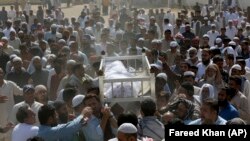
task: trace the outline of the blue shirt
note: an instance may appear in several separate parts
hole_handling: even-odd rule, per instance
[[[234,118],[239,117],[239,112],[238,111],[232,104],[228,103],[227,106],[222,109],[221,108],[219,112],[219,116],[220,116],[226,120],[230,120]]]
[[[47,126],[43,125],[39,126],[38,136],[43,138],[46,141],[69,141],[73,140],[75,133],[81,129],[83,124],[82,125],[81,121],[83,117],[84,116],[80,116],[78,117],[72,121],[65,124],[60,124],[54,127]]]
[[[85,138],[86,141],[103,141],[104,139],[104,135],[102,129],[100,125],[101,121],[97,117],[93,116],[91,116],[91,117],[88,121],[86,125],[86,126],[83,127],[82,130],[84,134]]]
[[[227,121],[221,117],[219,115],[215,123],[213,124],[218,125],[225,125]],[[202,125],[202,123],[201,118],[198,119],[193,121],[188,124],[190,125]]]

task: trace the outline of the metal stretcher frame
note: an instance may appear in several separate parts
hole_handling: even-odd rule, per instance
[[[150,72],[151,67],[147,57],[144,52],[142,55],[132,56],[124,56],[110,57],[102,56],[101,62],[100,63],[99,74],[99,79],[100,97],[101,101],[105,103],[105,102],[109,103],[118,102],[123,102],[142,101],[144,98],[149,97],[155,99],[155,78],[154,73]],[[134,65],[136,66],[136,60],[140,60],[141,61],[141,65],[139,69],[135,69],[134,71],[130,71],[127,67],[128,72],[133,73],[139,73],[144,72],[145,75],[143,76],[128,78],[121,78],[109,79],[105,78],[105,63],[109,61],[116,61],[118,60],[127,62],[135,61]],[[121,83],[122,86],[124,82],[125,83],[129,83],[127,82],[131,83],[131,89],[133,89],[133,82],[141,82],[141,87],[140,94],[136,94],[137,96],[138,97],[120,98],[113,98],[115,97],[110,98],[106,98],[104,95],[104,84],[107,83],[111,83],[112,91],[112,96],[113,94],[113,83]],[[150,87],[148,91],[146,92],[143,91],[145,87]],[[149,85],[145,86],[143,82],[149,82]]]

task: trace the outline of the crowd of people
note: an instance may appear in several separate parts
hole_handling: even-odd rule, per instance
[[[12,5],[8,12],[4,6],[0,12],[0,112],[0,141],[82,141],[151,140],[159,141],[164,140],[164,125],[201,125],[210,124],[221,125],[230,124],[245,125],[250,123],[250,24],[246,17],[248,13],[236,6],[229,3],[221,9],[210,5],[203,7],[197,3],[192,10],[183,9],[176,13],[168,9],[143,9],[114,5],[103,11],[96,5],[90,9],[89,5],[84,5],[79,17],[65,17],[60,7],[53,7],[46,9],[42,6],[38,6],[38,11],[16,11]],[[100,93],[98,79],[101,56],[131,56],[145,54],[151,65],[151,71],[155,76],[155,89],[156,99],[147,98],[140,103],[140,114],[134,113],[124,109],[123,113],[116,114],[117,108],[112,108],[100,101]],[[108,20],[102,16],[108,15]]]

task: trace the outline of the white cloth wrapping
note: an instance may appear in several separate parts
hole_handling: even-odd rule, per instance
[[[141,82],[137,81],[132,83],[133,86],[131,86],[131,82],[124,82],[123,84],[120,82],[113,83],[113,93],[112,90],[112,84],[110,83],[105,83],[104,86],[104,96],[108,98],[112,98],[137,97],[141,89]],[[114,61],[112,62],[106,62],[105,67],[105,79],[118,79],[131,78],[136,77],[134,74],[130,73],[129,72],[121,61]],[[132,69],[134,68],[130,68],[128,69]]]

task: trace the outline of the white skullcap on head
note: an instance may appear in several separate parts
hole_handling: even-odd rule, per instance
[[[93,35],[93,31],[92,27],[88,27],[86,28],[85,29],[85,34],[88,34]]]
[[[64,39],[60,39],[59,38],[58,43],[65,43],[66,45],[66,41]]]
[[[211,46],[210,49],[211,50],[217,49],[217,47],[215,46]]]
[[[186,76],[193,76],[194,78],[195,74],[195,73],[191,71],[185,71],[183,75]]]
[[[80,95],[76,95],[72,100],[72,106],[73,108],[79,106],[82,102],[85,97],[84,95],[78,94]]]
[[[1,38],[1,40],[7,40],[8,42],[8,38],[4,36],[4,37]]]
[[[52,24],[51,27],[52,28],[57,28],[57,25],[56,24]]]
[[[215,42],[217,43],[217,44],[222,42],[222,39],[220,38],[216,38]]]
[[[74,41],[70,41],[69,43],[69,47],[71,47],[72,44],[76,42]]]
[[[233,65],[231,69],[241,70],[241,66],[238,64],[234,64],[236,65]]]
[[[242,20],[241,23],[241,24],[245,24],[246,22]]]
[[[211,24],[211,27],[216,27],[216,25],[215,24]]]
[[[18,56],[16,54],[12,54],[11,56],[10,54],[10,60],[14,59],[14,58]]]
[[[233,40],[239,40],[239,37],[234,37]]]
[[[240,71],[241,70],[242,70],[241,66],[238,64],[234,64],[236,65],[233,65],[229,71],[229,76],[232,76],[232,70],[235,69]]]
[[[123,124],[119,126],[118,131],[119,132],[130,134],[135,133],[137,133],[137,129],[133,124],[129,123],[123,123]]]
[[[160,73],[155,77],[162,78],[166,81],[167,81],[167,77],[166,73]]]
[[[234,41],[230,41],[229,44],[230,45],[236,46],[236,43]]]
[[[158,43],[158,40],[156,39],[154,39],[150,42],[153,43]]]
[[[145,39],[143,38],[139,38],[138,41],[145,41]]]
[[[204,34],[203,37],[204,38],[209,38],[209,35],[208,34]]]
[[[197,49],[194,47],[192,47],[188,49],[188,52],[193,51],[197,52]]]
[[[67,63],[67,65],[72,64],[72,65],[76,64],[76,61],[74,60],[68,60]]]
[[[13,62],[22,62],[22,59],[21,58],[17,56],[17,58],[16,56],[13,60]]]
[[[158,64],[153,63],[155,64],[150,64],[151,67],[154,67],[158,69],[158,70],[162,70],[162,66],[161,66]]]
[[[170,43],[170,47],[178,47],[178,43],[175,41],[171,41]]]
[[[60,33],[56,33],[56,37],[58,38],[62,38],[62,34]]]

